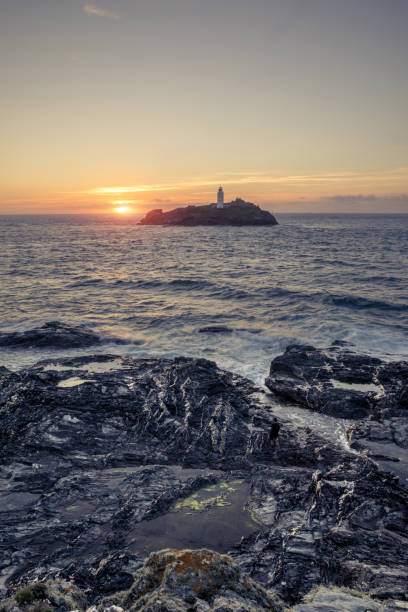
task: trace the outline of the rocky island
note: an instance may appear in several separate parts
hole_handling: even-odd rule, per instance
[[[149,212],[138,224],[145,225],[188,226],[195,226],[206,225],[211,226],[215,225],[228,226],[255,226],[278,225],[277,220],[270,212],[263,210],[258,206],[240,199],[237,199],[229,203],[226,203],[221,207],[215,204],[181,207],[164,213],[161,209],[156,209]]]

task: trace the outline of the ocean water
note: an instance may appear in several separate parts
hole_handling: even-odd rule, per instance
[[[78,215],[41,216],[0,216],[1,330],[24,330],[54,319],[73,324],[85,323],[100,332],[105,339],[103,346],[78,352],[105,352],[138,356],[198,356],[215,360],[221,366],[262,382],[268,371],[270,361],[290,343],[305,342],[323,346],[337,339],[350,341],[360,350],[392,359],[408,358],[408,215],[278,215],[279,226],[273,227],[218,227],[176,228],[138,226],[134,217]],[[0,363],[13,369],[56,354],[72,354],[76,352],[18,351],[1,350]],[[234,331],[229,334],[198,333],[199,328],[208,325],[230,326]],[[113,335],[125,338],[130,342],[122,346],[113,345],[108,338]]]

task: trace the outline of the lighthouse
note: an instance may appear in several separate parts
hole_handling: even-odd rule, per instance
[[[218,190],[217,199],[217,208],[223,208],[224,206],[224,193],[222,187],[220,186]]]

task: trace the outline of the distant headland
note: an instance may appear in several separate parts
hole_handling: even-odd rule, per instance
[[[258,206],[238,198],[233,201],[228,203],[224,203],[224,194],[221,186],[217,195],[217,203],[197,206],[191,205],[175,209],[168,212],[163,212],[161,208],[152,210],[138,223],[144,225],[190,226],[207,225],[244,226],[253,226],[278,225],[276,218],[270,212],[263,210]]]

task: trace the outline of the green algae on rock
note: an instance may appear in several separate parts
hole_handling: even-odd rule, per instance
[[[174,507],[175,510],[187,509],[193,511],[201,511],[206,510],[212,507],[217,507],[230,506],[232,503],[230,494],[237,491],[237,485],[241,485],[244,481],[240,479],[234,481],[217,483],[201,489],[188,497],[176,503]],[[211,497],[207,495],[207,492],[217,492],[219,494]]]

